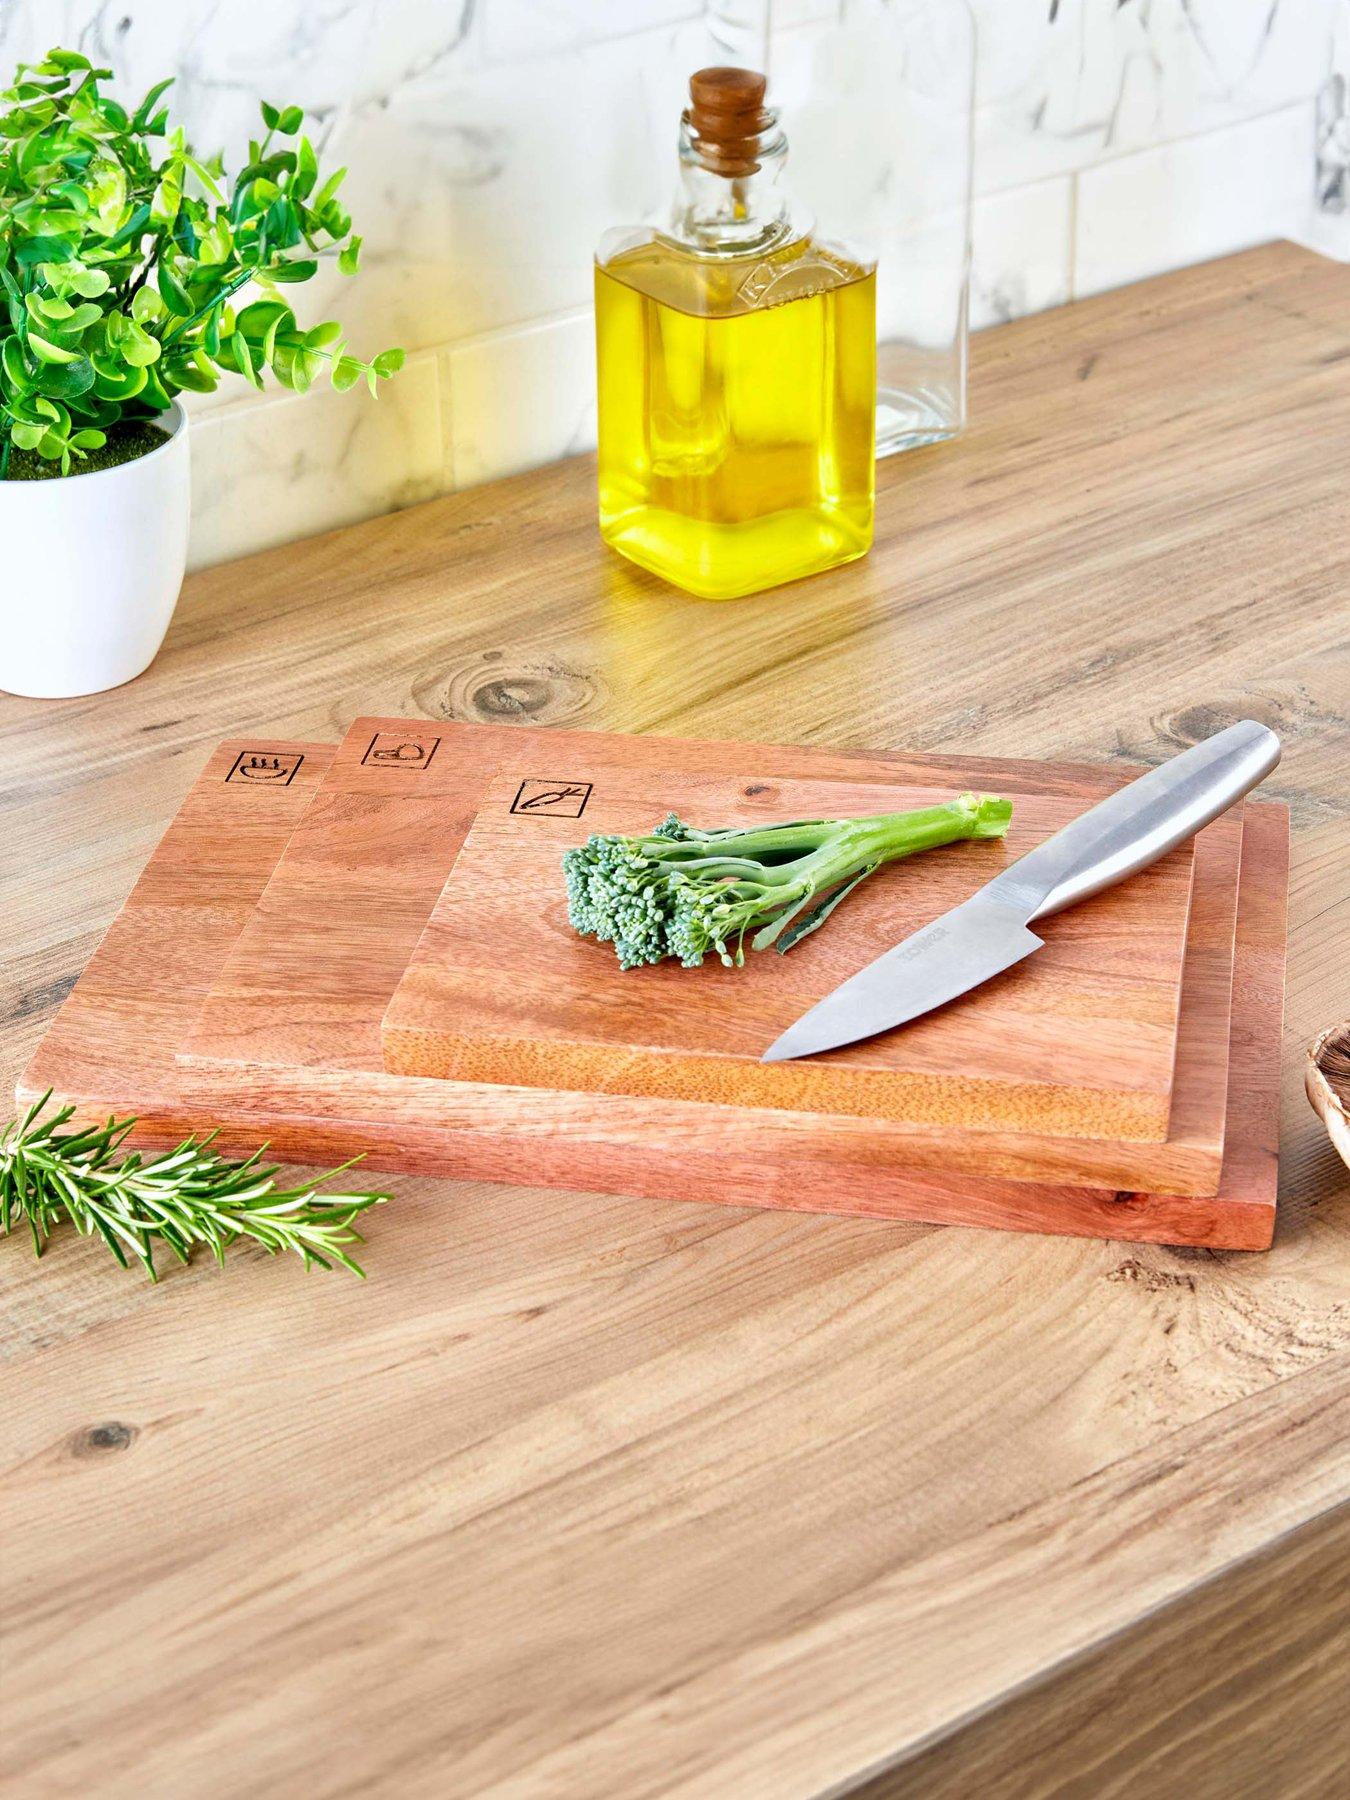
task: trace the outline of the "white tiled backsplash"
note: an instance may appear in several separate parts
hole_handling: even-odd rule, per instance
[[[350,166],[346,197],[367,245],[363,272],[351,283],[326,272],[294,296],[302,318],[338,313],[360,351],[402,343],[409,363],[373,402],[365,392],[257,395],[236,385],[193,401],[194,565],[201,566],[460,488],[588,447],[593,440],[590,253],[603,228],[648,214],[671,182],[678,77],[702,57],[703,7],[695,0],[0,0],[0,68],[64,42],[116,67],[131,95],[174,72],[171,100],[199,148],[238,147],[252,126],[258,96],[308,106],[326,163]],[[1281,235],[1350,260],[1350,172],[1338,183],[1335,158],[1350,155],[1350,0],[971,0],[978,27],[973,323],[983,326]],[[775,35],[823,31],[844,7],[879,0],[773,0]],[[752,17],[757,0],[712,0],[716,11]]]

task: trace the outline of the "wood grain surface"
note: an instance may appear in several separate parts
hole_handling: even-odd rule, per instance
[[[671,1132],[657,1156],[631,1157],[629,1144],[651,1136],[650,1108],[622,1097],[550,1098],[547,1108],[490,1084],[458,1083],[454,1095],[376,1083],[384,1102],[376,1120],[368,1103],[372,1074],[385,1068],[380,1023],[414,954],[482,795],[506,759],[562,758],[594,768],[614,747],[590,734],[443,726],[415,733],[406,720],[364,718],[349,730],[188,1037],[184,1061],[200,1070],[199,1104],[218,1117],[221,1064],[234,1064],[233,1094],[243,1069],[268,1067],[267,1091],[285,1098],[285,1112],[331,1125],[330,1155],[365,1147],[423,1170],[511,1177],[535,1171],[565,1185],[606,1182],[651,1193],[682,1191],[680,1172],[665,1178],[672,1142],[686,1160],[701,1137],[697,1116],[666,1113]],[[1236,812],[1201,834],[1202,891],[1183,986],[1189,997],[1179,1042],[1172,1128],[1163,1143],[1055,1137],[1011,1130],[964,1133],[911,1121],[722,1111],[717,1120],[719,1157],[699,1187],[717,1198],[940,1218],[978,1198],[980,1220],[992,1223],[996,1188],[966,1189],[951,1179],[957,1173],[1140,1193],[1216,1195],[1222,1161],[1240,814]],[[832,781],[974,779],[992,788],[1013,772],[1006,761],[811,751],[812,762]],[[801,748],[647,739],[623,744],[626,762],[646,757],[658,771],[678,752],[709,775],[737,755],[761,785],[777,786],[802,759]],[[1222,1242],[1257,1248],[1269,1241],[1271,1186],[1264,1175],[1255,1190],[1226,1192]],[[1081,808],[1129,779],[1128,773],[1041,765],[1035,777],[1046,799]],[[1134,1225],[1146,1235],[1216,1230],[1209,1209],[1138,1209]],[[1044,1217],[1073,1230],[1118,1227],[1099,1199],[1084,1208],[1060,1195]],[[848,1177],[804,1186],[796,1170],[812,1160]],[[1027,1195],[1013,1195],[1010,1217],[1027,1222]],[[381,743],[391,749],[388,761],[372,760]]]
[[[1310,1595],[1333,1592],[1344,1536],[1319,1527],[1350,1495],[1350,1181],[1301,1093],[1300,1053],[1319,1027],[1350,1014],[1350,604],[1350,271],[1277,245],[978,335],[966,436],[882,466],[874,554],[820,580],[730,606],[698,606],[608,557],[594,539],[593,465],[585,459],[193,577],[155,667],[121,691],[59,704],[0,699],[2,1062],[12,1083],[220,739],[336,740],[361,713],[1030,758],[1116,766],[1155,761],[1243,715],[1265,719],[1286,743],[1268,794],[1290,806],[1293,845],[1278,1232],[1269,1254],[1250,1256],[710,1206],[408,1177],[370,1223],[365,1284],[250,1254],[170,1272],[158,1289],[118,1270],[101,1246],[58,1234],[39,1263],[21,1238],[0,1245],[5,1767],[11,1789],[28,1796],[661,1795],[809,1797],[846,1792],[935,1746],[1006,1744],[1008,1767],[965,1785],[991,1795],[1093,1791],[1061,1685],[1079,1668],[1119,1746],[1147,1716],[1145,1653],[1168,1614],[1220,1621],[1193,1638],[1184,1716],[1155,1708],[1137,1761],[1198,1795],[1243,1791],[1222,1742],[1245,1739],[1282,1794],[1328,1791],[1326,1671],[1281,1635],[1282,1599],[1314,1629]],[[1266,1632],[1289,1647],[1276,1668],[1255,1653]]]
[[[828,1133],[818,1116],[502,1088],[408,1078],[371,1070],[216,1065],[174,1057],[204,995],[232,953],[246,907],[262,888],[266,854],[278,855],[301,802],[300,786],[259,791],[236,780],[240,759],[259,755],[251,747],[227,742],[212,758],[20,1080],[19,1097],[27,1104],[50,1091],[91,1121],[135,1111],[140,1121],[132,1141],[171,1144],[187,1132],[219,1128],[223,1142],[250,1149],[264,1134],[277,1153],[338,1162],[363,1154],[373,1167],[506,1177],[528,1170],[563,1187],[608,1186],[653,1197],[683,1198],[694,1180],[704,1199],[812,1210],[1247,1249],[1265,1249],[1273,1232],[1276,1194],[1275,1055],[1282,987],[1287,831],[1281,807],[1249,806],[1247,834],[1231,819],[1206,833],[1195,858],[1202,880],[1192,960],[1204,970],[1211,922],[1226,930],[1228,986],[1242,994],[1235,1057],[1217,1055],[1202,1002],[1184,1032],[1204,1071],[1226,1070],[1224,1112],[1232,1115],[1217,1193],[1204,1198],[1004,1179],[908,1168],[904,1156],[877,1146],[860,1120],[839,1121]],[[273,744],[260,760],[298,769],[313,790],[332,754],[317,746]],[[1244,848],[1236,982],[1232,954],[1237,881],[1205,883],[1206,867],[1237,843]],[[1073,1146],[1049,1141],[1041,1147],[1072,1156]],[[1127,1158],[1141,1147],[1120,1143],[1113,1152]]]
[[[745,778],[738,755],[715,777],[686,769],[679,740],[616,738],[601,748],[611,766],[583,764],[575,773],[588,792],[582,818],[520,809],[537,776],[518,752],[487,787],[438,905],[386,1012],[382,1035],[385,1067],[404,1074],[912,1121],[954,1128],[1163,1141],[1168,1133],[1194,846],[1046,923],[1043,948],[1000,977],[907,1027],[819,1057],[764,1064],[760,1053],[805,1011],[877,956],[959,903],[1085,810],[1083,802],[1034,792],[1035,768],[1009,766],[997,789],[1014,807],[1007,840],[951,844],[879,871],[789,956],[749,954],[746,969],[725,968],[713,954],[697,972],[674,964],[622,972],[611,947],[581,939],[568,924],[561,857],[591,832],[641,833],[674,812],[697,825],[766,825],[791,819],[844,818],[937,806],[972,786],[956,769],[946,785],[815,779],[810,748],[779,754],[792,773],[774,781]]]

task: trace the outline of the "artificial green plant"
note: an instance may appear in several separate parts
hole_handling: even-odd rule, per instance
[[[301,328],[281,288],[309,280],[328,257],[348,276],[358,267],[361,243],[338,196],[345,169],[323,176],[299,106],[261,105],[264,135],[250,143],[248,161],[236,176],[226,175],[221,154],[200,158],[160,103],[170,81],[159,82],[132,113],[101,88],[112,73],[73,51],[54,48],[41,63],[20,66],[0,101],[0,473],[6,475],[14,448],[72,469],[116,427],[149,422],[182,391],[212,392],[225,371],[261,388],[267,370],[285,387],[302,394],[324,370],[338,390],[394,374],[404,352],[389,348],[367,362],[349,352],[337,321]]]

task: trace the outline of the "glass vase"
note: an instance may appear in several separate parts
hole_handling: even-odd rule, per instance
[[[878,372],[877,456],[948,438],[965,424],[973,148],[975,25],[966,0],[841,0],[836,18],[779,28],[788,8],[776,14],[770,49],[771,92],[789,130],[793,189],[814,212],[854,243],[865,243],[877,259]]]

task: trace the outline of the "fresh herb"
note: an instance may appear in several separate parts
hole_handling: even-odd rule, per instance
[[[855,819],[806,821],[761,828],[703,831],[684,825],[673,813],[649,835],[595,835],[563,856],[571,924],[579,932],[613,944],[621,966],[627,970],[673,957],[687,967],[700,966],[705,954],[715,950],[724,965],[743,965],[746,933],[755,951],[774,945],[782,953],[823,924],[838,904],[865,878],[885,863],[960,839],[1003,837],[1011,820],[1011,801],[968,793],[935,807]]]
[[[221,154],[201,158],[159,102],[171,82],[159,82],[133,112],[100,90],[111,71],[59,47],[37,65],[20,64],[0,115],[0,479],[14,449],[33,451],[68,472],[120,422],[153,419],[183,390],[212,392],[222,372],[236,373],[260,389],[267,369],[286,387],[303,394],[325,366],[338,390],[392,375],[403,363],[403,351],[388,349],[367,362],[349,353],[338,322],[301,328],[278,286],[306,282],[328,258],[347,276],[357,271],[361,242],[337,196],[345,169],[323,176],[299,106],[261,105],[264,135],[250,143],[247,165],[228,178]]]
[[[155,1280],[154,1251],[162,1246],[186,1264],[195,1245],[206,1245],[221,1263],[227,1247],[245,1237],[272,1253],[295,1251],[306,1263],[327,1269],[337,1264],[360,1276],[365,1273],[342,1246],[363,1241],[352,1223],[360,1213],[389,1199],[387,1193],[319,1194],[316,1187],[344,1172],[350,1162],[322,1177],[314,1187],[277,1190],[275,1166],[262,1166],[260,1151],[240,1162],[227,1159],[210,1148],[216,1134],[188,1137],[172,1151],[148,1159],[121,1148],[136,1119],[109,1119],[104,1126],[64,1130],[75,1109],[66,1105],[44,1120],[50,1093],[0,1131],[0,1233],[6,1234],[26,1219],[39,1257],[55,1223],[68,1218],[85,1237],[98,1232],[124,1269],[135,1259]]]

